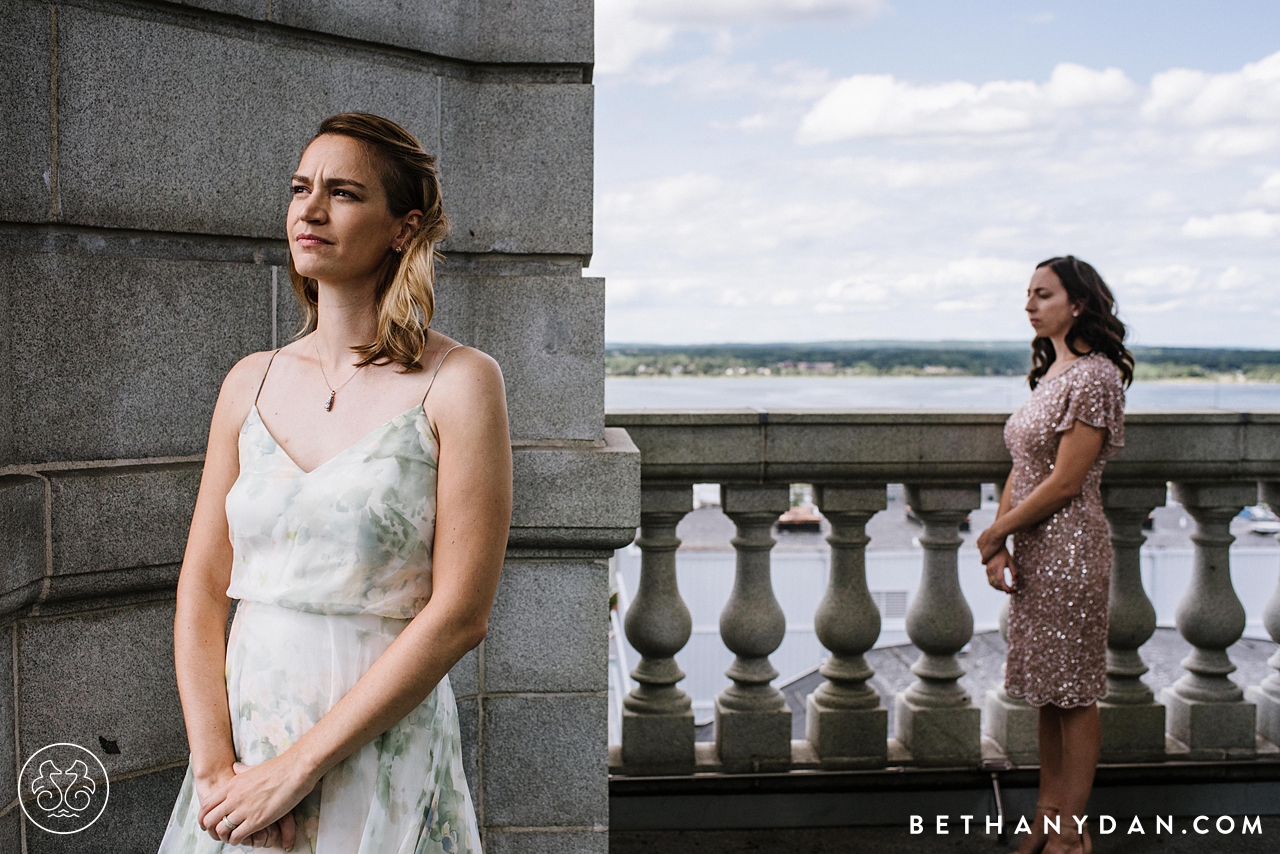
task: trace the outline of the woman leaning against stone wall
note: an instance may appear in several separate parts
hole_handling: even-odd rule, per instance
[[[484,636],[504,554],[511,509],[511,460],[502,376],[493,360],[432,330],[435,247],[448,230],[434,160],[404,128],[373,115],[345,114],[327,119],[303,152],[292,182],[287,224],[293,285],[307,322],[299,337],[279,350],[248,355],[228,373],[214,411],[205,466],[179,583],[175,633],[177,676],[192,756],[160,851],[215,852],[242,846],[325,852],[476,854],[481,850],[476,819],[462,767],[457,711],[446,673]],[[240,600],[228,639],[223,639],[232,599]]]
[[[977,539],[991,585],[1010,595],[1005,691],[1039,708],[1040,787],[1034,831],[1023,840],[1018,854],[1088,852],[1093,848],[1084,818],[1101,745],[1101,727],[1096,701],[1105,694],[1109,582],[1112,560],[1109,528],[1101,503],[1100,484],[1104,463],[1124,443],[1124,389],[1132,381],[1133,357],[1123,345],[1125,334],[1111,292],[1092,266],[1071,256],[1050,259],[1037,266],[1029,284],[1026,311],[1035,333],[1030,397],[1006,422],[1005,437],[1014,465],[1003,490],[996,521]]]

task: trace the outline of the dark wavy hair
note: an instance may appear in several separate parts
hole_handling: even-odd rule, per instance
[[[1090,350],[1103,353],[1118,367],[1126,388],[1133,380],[1134,357],[1123,344],[1128,331],[1118,317],[1114,297],[1103,279],[1090,264],[1069,255],[1048,259],[1036,265],[1036,269],[1050,267],[1062,284],[1071,303],[1082,307],[1066,337],[1067,347],[1078,357],[1087,351],[1077,349],[1077,343],[1084,343]],[[1032,367],[1026,378],[1033,391],[1055,360],[1056,354],[1051,339],[1037,336],[1032,343]]]

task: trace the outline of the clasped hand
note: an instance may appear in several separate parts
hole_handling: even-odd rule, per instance
[[[994,525],[981,532],[977,540],[977,545],[986,568],[987,579],[991,586],[1006,593],[1012,593],[1016,589],[1018,580],[1018,571],[1006,544],[1007,535],[1001,534]],[[1008,580],[1005,576],[1008,569]]]
[[[254,847],[273,847],[279,845],[290,851],[296,841],[297,827],[292,810],[315,786],[297,767],[287,752],[275,758],[251,767],[235,763],[232,774],[224,776],[200,794],[199,823],[213,839],[232,845],[250,845]]]

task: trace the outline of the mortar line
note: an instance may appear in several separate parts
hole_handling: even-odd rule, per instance
[[[271,350],[277,349],[278,342],[278,266],[272,264],[271,271]]]
[[[19,464],[0,467],[0,478],[11,476],[24,476],[41,477],[47,472],[74,472],[116,469],[126,469],[145,468],[152,469],[182,466],[203,463],[204,454],[187,456],[173,457],[67,461],[42,463]]]
[[[14,778],[19,788],[18,797],[14,800],[19,800],[21,796],[21,785],[22,751],[19,722],[20,718],[20,703],[19,692],[18,659],[19,650],[18,643],[19,623],[15,622],[11,629],[11,638],[10,651],[12,671],[13,710]],[[25,817],[18,819],[20,834],[20,846],[22,854],[27,854],[26,824]]]
[[[58,178],[58,32],[57,4],[50,4],[50,76],[49,89],[50,133],[50,196],[49,219],[54,222],[60,218],[60,204]]]
[[[52,480],[38,473],[36,476],[43,482],[45,489],[44,501],[45,555],[45,572],[40,592],[30,611],[31,616],[39,615],[41,604],[46,601],[50,589],[53,572],[52,537]],[[15,655],[14,667],[17,668],[17,660]]]

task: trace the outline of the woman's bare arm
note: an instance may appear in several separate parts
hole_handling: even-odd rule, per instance
[[[1062,433],[1052,473],[1034,489],[1031,494],[1016,507],[999,514],[993,524],[979,536],[977,543],[985,563],[999,552],[1008,536],[1043,521],[1064,507],[1079,495],[1089,471],[1098,459],[1107,431],[1078,420]],[[1002,495],[1002,509],[1006,499]]]
[[[427,605],[339,702],[283,754],[222,783],[201,812],[202,825],[217,829],[222,839],[236,843],[287,813],[328,770],[395,724],[421,703],[460,658],[483,639],[505,552],[511,509],[511,455],[504,390],[500,371],[493,360],[477,351],[464,348],[449,358],[427,401],[440,442],[432,595]],[[219,821],[229,814],[239,826],[231,833]]]
[[[203,472],[178,584],[174,633],[176,674],[190,748],[193,774],[201,797],[216,784],[232,777],[235,759],[225,679],[225,635],[231,600],[226,596],[233,557],[225,511],[225,497],[238,476],[238,431],[249,408],[268,354],[255,354],[239,362],[226,377],[214,411]]]

